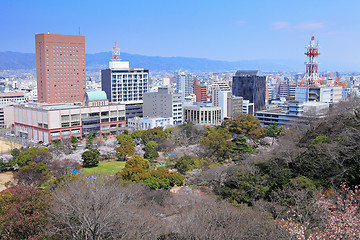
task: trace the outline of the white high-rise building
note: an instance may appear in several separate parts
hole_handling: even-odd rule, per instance
[[[216,81],[211,84],[212,94],[212,101],[214,106],[219,106],[219,91],[231,91],[230,87],[227,82],[222,82]]]
[[[193,89],[194,81],[194,77],[191,75],[183,73],[177,72],[176,74],[175,72],[176,80],[176,93],[181,93],[182,95],[182,99],[183,99],[187,96],[194,93],[194,87]]]
[[[127,117],[142,116],[142,109],[143,97],[144,93],[148,92],[149,71],[142,68],[129,68],[129,61],[121,61],[120,56],[120,49],[115,46],[113,49],[113,57],[109,64],[109,69],[103,70],[101,72],[102,90],[106,92],[109,102],[114,102],[124,104],[126,105],[126,113]]]

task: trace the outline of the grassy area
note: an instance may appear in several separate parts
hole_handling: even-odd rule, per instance
[[[87,168],[83,168],[79,170],[81,172],[86,175],[105,175],[105,176],[109,175],[113,175],[124,168],[126,162],[124,161],[113,161],[109,162],[103,162],[99,163],[97,167]]]

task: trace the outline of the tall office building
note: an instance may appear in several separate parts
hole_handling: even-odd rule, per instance
[[[194,81],[194,93],[196,96],[196,102],[201,102],[206,103],[207,101],[207,86],[204,84],[199,83],[197,78],[195,78]]]
[[[237,71],[233,79],[232,91],[233,95],[241,97],[245,100],[249,100],[251,104],[254,103],[255,111],[265,109],[266,80],[266,76],[261,76],[260,71]]]
[[[222,91],[231,91],[231,89],[228,83],[226,82],[215,81],[211,84],[212,94],[212,101],[214,106],[219,106],[219,92]]]
[[[176,80],[176,93],[181,93],[182,95],[182,99],[183,99],[187,96],[194,93],[194,87],[193,89],[194,83],[194,77],[191,75],[183,73],[177,72],[176,74],[175,72]]]
[[[115,42],[115,46],[113,49],[113,57],[109,64],[109,69],[103,70],[102,69],[101,74],[102,90],[106,92],[110,102],[122,103],[126,105],[126,116],[129,118],[137,116],[142,118],[142,111],[143,97],[144,93],[148,92],[148,87],[149,71],[142,68],[129,68],[129,61],[121,61],[120,56],[120,51]]]
[[[86,76],[85,53],[85,36],[50,34],[35,34],[37,82],[38,101],[44,103],[69,103],[82,101],[86,91]]]

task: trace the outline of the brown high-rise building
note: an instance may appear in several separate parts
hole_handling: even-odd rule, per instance
[[[78,102],[82,101],[86,90],[85,40],[84,36],[49,34],[35,34],[36,54],[37,85],[38,95],[38,101],[44,103],[65,103]]]
[[[194,93],[196,96],[196,102],[202,102],[206,103],[207,101],[207,89],[206,85],[202,84],[199,84],[198,79],[195,78],[194,80],[194,84],[193,89],[194,87]]]

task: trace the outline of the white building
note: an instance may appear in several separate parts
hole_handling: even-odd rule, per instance
[[[149,75],[149,71],[142,68],[129,68],[129,61],[120,61],[120,50],[115,47],[114,53],[114,57],[109,63],[109,69],[103,70],[101,72],[101,76],[102,90],[105,91],[108,97],[109,101],[126,105],[127,115],[128,118],[136,116],[142,116],[142,109],[143,97],[144,93],[148,92],[149,87],[148,85]]]
[[[334,102],[338,102],[341,100],[342,96],[342,87],[340,86],[322,86],[320,87],[296,87],[295,90],[295,100],[306,102],[311,101],[330,103]]]
[[[164,129],[173,126],[173,121],[172,117],[145,117],[143,118],[135,117],[130,119],[129,118],[127,125],[127,129],[131,131],[140,130],[146,130],[158,127],[160,127]]]
[[[220,125],[222,121],[221,116],[221,107],[217,106],[209,106],[205,104],[196,104],[198,105],[186,106],[184,108],[184,121],[189,122],[193,122],[194,124],[209,125]]]
[[[212,100],[214,106],[219,106],[219,92],[222,91],[230,91],[231,93],[231,90],[227,82],[222,82],[216,81],[211,84]]]
[[[187,74],[178,72],[178,73],[174,74],[176,75],[176,93],[178,93],[182,94],[182,99],[191,94],[194,94],[194,87],[193,89],[194,81],[194,76]]]
[[[282,108],[280,107],[276,109],[267,110],[261,111],[256,111],[256,116],[259,120],[262,125],[265,126],[270,125],[274,122],[278,123],[280,127],[291,124],[304,125],[308,124],[312,118],[321,118],[325,116],[329,109],[329,103],[317,102],[307,102],[305,103],[301,101],[295,100],[290,100],[286,108]]]
[[[125,105],[115,104],[103,106],[87,106],[64,104],[41,105],[43,104],[28,103],[30,104],[26,104],[14,105],[14,116],[15,134],[23,138],[36,141],[42,141],[46,143],[59,139],[68,138],[75,136],[81,138],[88,134],[120,134],[125,128]]]
[[[248,100],[243,100],[243,114],[254,114],[254,103],[250,103],[250,101]]]

